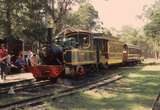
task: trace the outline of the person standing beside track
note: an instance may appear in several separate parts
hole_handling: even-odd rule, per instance
[[[34,53],[30,60],[31,64],[31,66],[35,66],[38,65],[39,61],[38,63],[38,56],[35,54]]]
[[[0,64],[1,72],[0,70],[1,75],[1,79],[4,80],[6,79],[7,69],[7,61],[6,61],[8,57],[8,51],[5,47],[4,44],[1,44],[0,47]]]
[[[28,66],[31,66],[31,59],[33,55],[33,52],[30,50],[32,49],[28,50],[27,54],[27,58],[28,62],[27,60]]]

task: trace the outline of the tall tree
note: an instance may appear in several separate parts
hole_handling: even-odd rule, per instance
[[[14,25],[16,14],[18,10],[17,10],[19,7],[18,2],[21,0],[1,0],[0,3],[0,16],[1,14],[0,23],[0,28],[4,29],[3,30],[3,34],[7,36],[10,36],[12,33],[12,29],[14,26]]]
[[[25,0],[25,2],[23,6],[23,11],[21,11],[22,23],[21,28],[23,25],[23,29],[22,31],[25,36],[30,37],[30,39],[35,40],[41,41],[41,40],[43,41],[45,36],[46,30],[46,25],[44,19],[45,16],[44,5],[46,1],[47,0],[40,0],[42,1],[36,0]]]
[[[154,5],[146,10],[146,11],[145,15],[148,20],[149,18],[149,22],[144,26],[144,31],[146,35],[147,36],[152,38],[153,46],[153,51],[155,52],[155,56],[158,60],[160,52],[160,0],[156,1]]]
[[[50,1],[46,2],[45,7],[46,12],[47,10],[48,16],[51,16],[54,23],[55,32],[57,33],[60,32],[63,27],[64,23],[64,21],[63,23],[65,17],[69,10],[71,10],[71,7],[76,3],[83,2],[80,0],[48,0]]]

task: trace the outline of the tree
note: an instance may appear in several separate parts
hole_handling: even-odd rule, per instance
[[[70,13],[67,17],[66,23],[71,26],[75,27],[79,27],[79,28],[87,30],[91,30],[100,28],[101,22],[98,22],[98,13],[93,6],[94,5],[92,5],[89,3],[83,3],[85,4],[81,4],[78,10],[73,13]]]
[[[1,0],[0,3],[0,16],[1,14],[0,23],[0,28],[1,32],[0,35],[3,36],[12,36],[20,38],[25,40],[25,44],[26,42],[30,42],[31,44],[35,43],[36,45],[40,42],[44,41],[46,34],[46,26],[43,20],[43,19],[45,16],[45,11],[44,11],[46,0]]]
[[[44,20],[43,20],[46,15],[45,16],[44,8],[44,4],[46,0],[41,0],[41,2],[38,1],[40,0],[25,0],[25,3],[23,3],[23,10],[21,12],[21,19],[22,17],[21,27],[23,27],[22,33],[26,36],[30,38],[30,40],[34,40],[39,41],[44,41],[45,35],[46,37],[46,32],[47,28]]]
[[[72,6],[76,3],[79,3],[84,1],[86,0],[80,1],[82,0],[47,0],[49,1],[45,3],[45,10],[48,15],[46,16],[51,16],[54,23],[55,32],[56,34],[61,31],[62,27],[63,29],[64,22],[64,18],[65,18],[67,13],[69,12],[67,11],[70,11]]]
[[[143,56],[148,57],[152,57],[153,46],[152,43],[153,45],[152,41],[153,43],[152,39],[151,39],[145,35],[143,30],[141,29],[136,29],[132,27],[128,26],[124,26],[120,32],[119,33],[120,40],[125,43],[132,44],[139,46],[141,48]]]
[[[74,15],[71,11],[72,10],[72,6],[76,4],[77,5],[84,3],[86,3],[86,0],[0,0],[0,17],[1,15],[0,22],[0,35],[3,36],[10,36],[12,35],[17,36],[22,38],[26,36],[27,40],[29,38],[31,41],[36,40],[40,41],[40,40],[44,41],[46,35],[47,23],[49,17],[53,20],[53,27],[55,30],[55,34],[56,34],[62,30],[66,23],[72,26],[80,26],[84,28],[84,29],[88,29],[94,27],[96,23],[96,18],[98,18],[98,12],[95,11],[94,7],[90,4],[81,5],[79,9]]]
[[[123,27],[122,28],[121,33],[120,37],[121,36],[120,40],[128,43],[137,45],[139,40],[140,40],[139,37],[140,37],[139,32],[138,30],[129,26],[125,26]]]
[[[105,28],[104,28],[102,32],[103,33],[104,33],[106,37],[112,37],[113,35],[109,29]]]
[[[151,38],[152,38],[153,48],[154,53],[155,51],[155,57],[158,59],[160,51],[160,0],[156,1],[154,5],[146,10],[146,14],[145,12],[146,18],[150,20],[151,21],[147,23],[144,27],[144,31],[146,35],[147,36]]]
[[[1,35],[6,36],[11,36],[13,32],[13,28],[15,28],[16,23],[19,23],[15,20],[17,20],[17,17],[19,12],[21,8],[21,0],[1,0],[0,3],[0,16],[1,14],[0,23],[0,27],[2,32]]]

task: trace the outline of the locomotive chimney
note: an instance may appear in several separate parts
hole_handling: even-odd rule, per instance
[[[54,28],[48,28],[48,30],[47,41],[50,45],[52,42],[52,38],[53,33],[52,29]]]

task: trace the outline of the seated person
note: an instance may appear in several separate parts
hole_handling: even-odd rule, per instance
[[[19,69],[24,69],[26,65],[26,63],[21,54],[16,60],[14,65]]]

